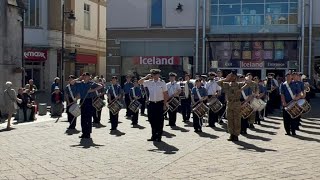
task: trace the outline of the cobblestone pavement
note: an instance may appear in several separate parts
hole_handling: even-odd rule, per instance
[[[121,110],[120,117],[119,132],[115,134],[110,134],[110,126],[108,122],[108,112],[104,108],[102,121],[107,127],[93,129],[92,140],[81,140],[77,137],[82,133],[74,134],[66,132],[67,123],[65,115],[57,121],[46,116],[38,117],[37,121],[32,123],[15,125],[13,130],[9,131],[0,130],[0,179],[105,179],[216,179],[305,179],[320,179],[320,118],[319,114],[320,99],[316,99],[312,104],[312,112],[303,120],[301,129],[296,137],[285,136],[282,119],[276,116],[268,118],[254,129],[248,131],[248,135],[240,137],[240,141],[236,143],[226,141],[228,135],[225,131],[225,126],[219,126],[213,129],[208,127],[203,128],[203,133],[197,134],[193,132],[192,124],[183,124],[179,114],[177,123],[179,127],[175,130],[165,125],[163,142],[149,142],[145,140],[150,137],[151,129],[145,117],[139,117],[140,128],[131,128],[130,120],[124,118],[125,110]],[[0,129],[4,128],[6,124],[0,124]],[[79,119],[77,128],[80,129]]]

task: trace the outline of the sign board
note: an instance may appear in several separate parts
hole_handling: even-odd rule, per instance
[[[46,61],[47,59],[47,50],[30,49],[29,49],[26,49],[24,52],[24,58],[25,60],[36,61]]]
[[[180,57],[178,56],[142,56],[138,57],[135,57],[133,58],[134,64],[143,65],[180,65]]]

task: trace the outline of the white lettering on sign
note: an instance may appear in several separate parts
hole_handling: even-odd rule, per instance
[[[286,65],[283,63],[268,63],[268,65],[267,63],[268,67],[283,67]]]
[[[258,62],[246,61],[242,61],[241,63],[241,67],[244,68],[263,68],[264,67],[264,63],[262,62]]]
[[[46,54],[46,52],[38,51],[25,51],[24,54],[24,58],[27,59],[40,59],[45,60],[47,59]]]
[[[140,64],[145,65],[173,65],[175,64],[173,55],[172,57],[140,57]]]

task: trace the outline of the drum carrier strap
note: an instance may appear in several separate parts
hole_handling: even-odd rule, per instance
[[[288,83],[286,82],[283,83],[286,85],[286,86],[292,99],[293,100],[294,100],[295,96],[292,91]]]

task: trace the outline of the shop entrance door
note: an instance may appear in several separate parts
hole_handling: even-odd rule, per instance
[[[251,73],[253,77],[258,76],[260,80],[261,78],[261,70],[243,70],[243,75],[246,75],[247,73]]]
[[[25,72],[26,74],[25,79],[27,84],[29,80],[32,79],[33,79],[35,85],[36,85],[38,89],[39,89],[43,88],[41,86],[41,69],[36,68],[30,69],[32,68],[26,68]]]

